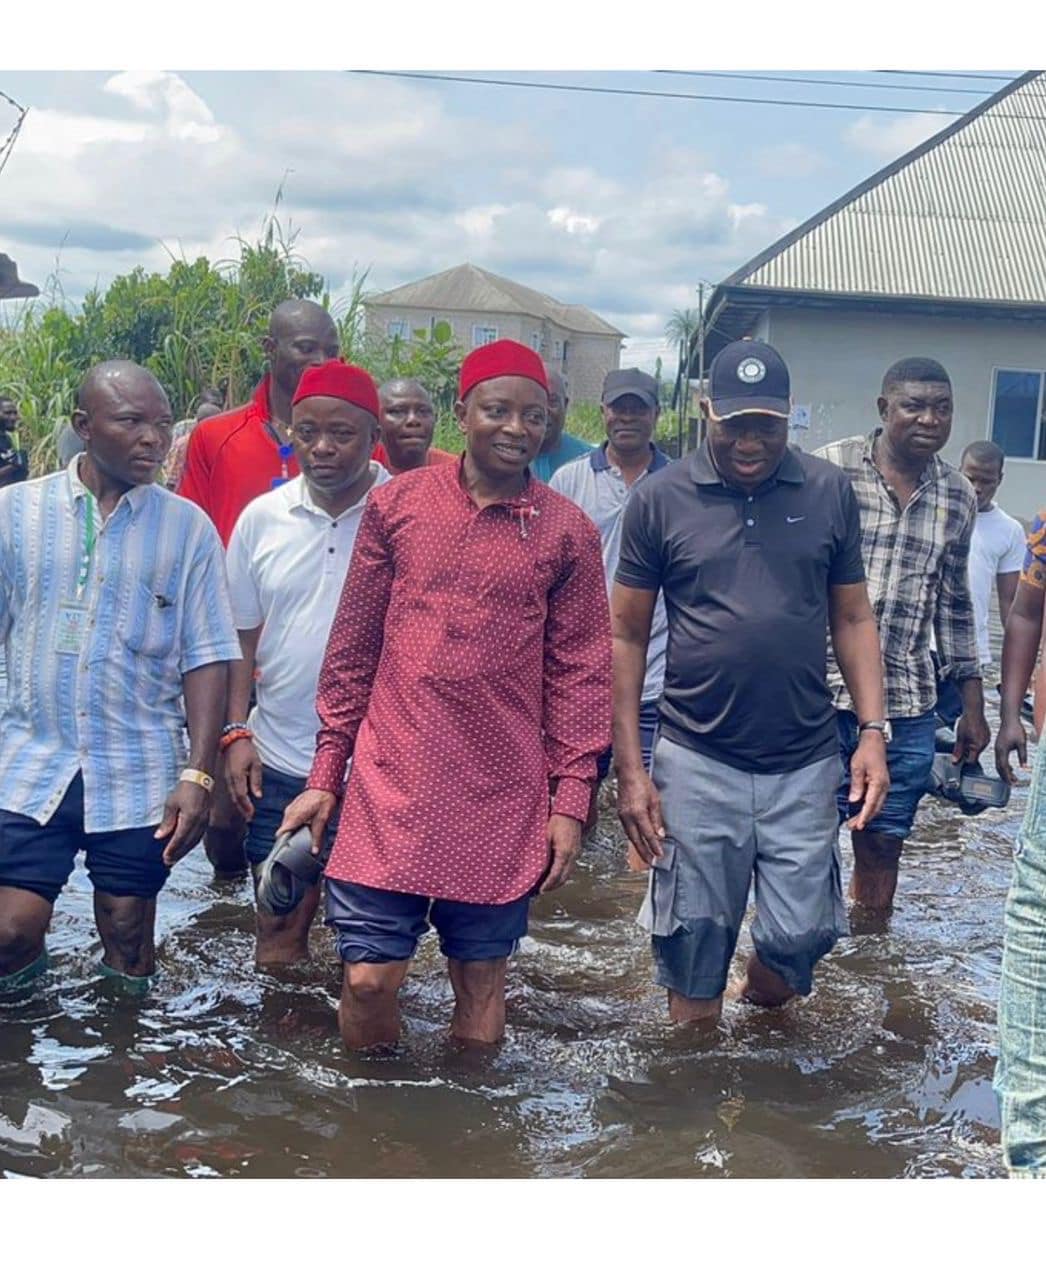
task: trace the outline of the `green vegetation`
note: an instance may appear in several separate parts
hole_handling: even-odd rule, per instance
[[[176,419],[191,415],[205,386],[219,387],[228,406],[244,402],[265,370],[261,344],[272,308],[287,297],[313,298],[330,311],[338,327],[343,357],[366,366],[379,383],[395,376],[416,376],[432,393],[438,412],[435,445],[457,452],[461,438],[452,412],[459,366],[464,355],[446,322],[413,333],[410,340],[363,335],[366,272],[354,271],[348,296],[332,300],[326,282],[295,251],[296,232],[284,232],[274,213],[267,218],[255,243],[237,237],[235,257],[221,261],[173,259],[166,273],[148,273],[141,267],[115,279],[105,291],[91,290],[78,307],[68,303],[55,279],[45,299],[0,312],[0,392],[18,402],[22,426],[22,446],[28,449],[34,476],[56,466],[55,442],[74,406],[76,390],[86,370],[101,359],[129,358],[150,368],[167,390]],[[595,444],[604,438],[599,406],[578,403],[570,407],[566,430]]]
[[[176,418],[190,415],[204,386],[221,388],[228,406],[244,402],[265,370],[261,344],[272,308],[288,297],[312,298],[329,309],[338,326],[343,357],[364,364],[380,382],[392,376],[417,376],[432,390],[443,418],[448,418],[462,352],[455,345],[448,325],[437,325],[432,335],[419,331],[409,343],[400,339],[363,341],[363,308],[366,273],[354,272],[348,296],[332,301],[323,277],[311,270],[294,251],[295,233],[285,235],[274,214],[267,219],[256,243],[237,238],[237,256],[225,261],[173,259],[167,273],[148,273],[140,267],[114,280],[106,291],[91,290],[80,306],[70,305],[55,282],[45,300],[18,306],[0,327],[0,393],[13,397],[20,407],[23,446],[30,451],[33,475],[55,466],[55,439],[73,409],[77,386],[88,367],[101,360],[126,357],[151,368],[168,392]]]

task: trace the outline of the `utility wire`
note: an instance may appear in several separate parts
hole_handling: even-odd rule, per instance
[[[901,114],[939,115],[954,118],[963,117],[967,112],[930,107],[926,108],[808,101],[632,89],[545,82],[512,80],[422,72],[404,72],[368,69],[350,69],[348,73],[383,77],[481,85],[661,99],[726,102],[748,104]],[[1042,123],[1046,116],[997,112],[993,118]]]
[[[918,85],[897,85],[868,81],[853,81],[746,73],[707,71],[656,70],[653,74],[768,82],[782,84],[838,86],[849,88],[872,88],[877,90],[914,91],[933,93],[939,95],[943,92],[973,95],[984,98],[984,90],[965,87]]]
[[[0,91],[0,97],[16,109],[18,115],[14,125],[4,141],[0,146],[0,175],[4,170],[27,114],[27,108],[23,107],[3,91]]]
[[[985,81],[1009,81],[1009,76],[997,74],[962,73],[960,72],[880,70],[874,72],[879,75],[914,75],[938,78],[954,78],[973,79]]]

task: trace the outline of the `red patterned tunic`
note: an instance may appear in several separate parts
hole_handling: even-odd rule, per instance
[[[600,753],[609,742],[611,717],[610,631],[599,538],[593,523],[572,503],[533,478],[518,498],[479,509],[462,485],[460,464],[418,469],[373,492],[364,514],[321,671],[316,704],[321,723],[309,785],[338,792],[350,753],[353,760],[328,876],[378,888],[483,904],[507,903],[531,890],[546,871],[550,781],[556,785],[553,812],[584,819]]]

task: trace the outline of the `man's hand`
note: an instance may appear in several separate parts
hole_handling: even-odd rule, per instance
[[[254,805],[251,798],[260,799],[262,795],[262,763],[252,740],[247,738],[234,741],[225,751],[224,764],[226,783],[238,811],[248,822],[254,817]]]
[[[618,770],[618,792],[617,809],[619,818],[631,844],[646,865],[651,866],[662,854],[662,840],[665,836],[659,793],[645,770],[640,767],[633,770]]]
[[[1017,752],[1018,759],[1022,767],[1027,767],[1027,736],[1019,717],[1011,720],[1004,718],[995,740],[995,759],[997,772],[1000,778],[1012,785],[1018,783],[1018,777],[1008,761],[1013,750]]]
[[[312,854],[319,857],[327,827],[337,805],[337,795],[325,790],[310,788],[299,795],[287,806],[280,826],[276,833],[277,837],[305,826],[309,826],[312,836]]]
[[[850,760],[851,785],[848,798],[851,805],[863,802],[860,811],[848,820],[847,825],[850,830],[863,830],[882,810],[889,788],[890,782],[886,758],[886,745],[883,735],[873,729],[860,734],[857,747]]]
[[[983,711],[967,711],[960,718],[956,726],[956,741],[952,759],[956,763],[975,762],[991,741],[991,734]]]
[[[179,782],[166,799],[163,818],[153,837],[158,840],[170,838],[163,851],[162,859],[165,866],[171,867],[192,849],[203,836],[210,808],[210,793],[201,786],[192,782]]]
[[[552,814],[547,825],[547,842],[551,863],[538,891],[543,894],[559,888],[568,880],[581,847],[582,823],[576,819],[560,814]]]

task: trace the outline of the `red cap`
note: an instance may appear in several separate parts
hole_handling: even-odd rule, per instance
[[[483,381],[505,376],[519,376],[531,379],[548,392],[548,380],[544,363],[533,349],[517,342],[505,339],[484,345],[471,352],[463,362],[460,370],[458,396],[462,401],[474,386]]]
[[[378,392],[375,382],[369,373],[361,367],[348,364],[340,359],[332,359],[319,366],[310,366],[303,373],[292,401],[293,406],[309,396],[327,396],[344,400],[369,412],[377,419],[380,414]]]

